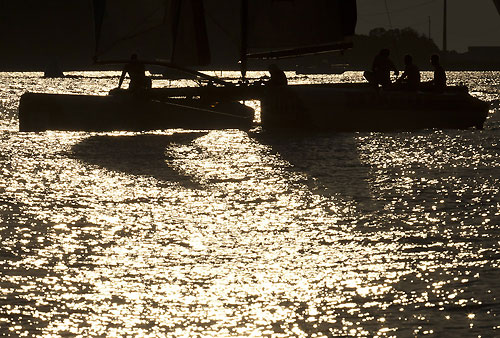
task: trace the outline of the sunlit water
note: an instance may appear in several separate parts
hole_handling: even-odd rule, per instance
[[[500,337],[500,120],[498,116],[500,92],[500,72],[448,73],[452,83],[466,83],[474,95],[494,103],[484,131],[424,131],[413,133],[364,133],[276,135],[231,130],[215,131],[170,131],[101,134],[64,132],[18,133],[17,108],[20,95],[26,91],[104,94],[117,84],[116,73],[73,73],[74,78],[43,80],[40,73],[0,73],[0,335],[15,336],[242,337],[433,336]],[[334,76],[291,77],[291,82],[362,81],[360,72]]]

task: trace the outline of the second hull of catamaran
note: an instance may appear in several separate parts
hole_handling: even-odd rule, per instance
[[[106,96],[32,93],[24,93],[21,98],[19,108],[19,131],[37,131],[54,130],[77,131],[138,131],[181,128],[186,129],[249,129],[253,123],[254,110],[237,102],[209,102],[196,99],[170,99],[162,101],[130,94],[110,95]]]
[[[357,131],[409,131],[425,129],[462,129],[473,128],[482,129],[489,110],[489,104],[471,96],[465,87],[452,87],[447,89],[445,93],[415,92],[396,90],[390,91],[376,90],[368,85],[360,84],[338,84],[336,85],[295,85],[277,88],[270,88],[261,98],[261,116],[263,128],[268,130],[285,128],[338,131],[346,132]]]

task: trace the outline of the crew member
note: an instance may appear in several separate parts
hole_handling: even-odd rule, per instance
[[[129,89],[130,91],[135,92],[146,90],[151,88],[151,80],[145,74],[145,68],[143,63],[139,62],[137,54],[131,54],[130,62],[125,65],[119,80],[118,88],[120,88],[124,80],[127,73],[128,73],[130,78]]]
[[[434,76],[433,80],[424,83],[421,89],[438,93],[443,93],[445,90],[447,85],[446,84],[447,79],[446,78],[446,73],[444,69],[441,65],[439,56],[435,54],[431,56],[430,62],[434,69]]]
[[[383,88],[387,88],[391,86],[390,72],[393,71],[397,77],[399,72],[392,61],[389,57],[390,53],[389,49],[382,49],[379,53],[374,59],[372,66],[372,70],[364,72],[364,77],[372,84],[378,88],[380,84]]]
[[[288,83],[287,78],[284,72],[275,64],[271,64],[268,68],[268,70],[270,74],[270,78],[268,82],[269,85],[274,86],[286,86]]]
[[[431,64],[434,68],[434,77],[432,81],[431,82],[433,86],[434,91],[437,92],[441,93],[445,91],[447,78],[446,77],[446,73],[443,67],[441,66],[440,61],[439,55],[435,54],[431,56]]]
[[[404,59],[405,69],[401,77],[397,81],[397,83],[401,88],[413,91],[417,91],[419,88],[421,79],[420,74],[419,68],[413,64],[413,59],[411,55],[406,55]]]

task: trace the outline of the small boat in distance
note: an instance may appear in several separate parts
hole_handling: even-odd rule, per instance
[[[366,131],[416,130],[427,128],[452,129],[482,128],[488,113],[488,104],[470,95],[465,87],[450,87],[442,94],[419,92],[377,90],[368,84],[316,84],[277,86],[250,81],[246,76],[248,64],[253,59],[270,59],[344,50],[351,47],[357,19],[356,0],[298,0],[292,1],[252,0],[231,1],[215,0],[155,0],[143,1],[94,0],[97,47],[96,58],[102,63],[124,63],[132,53],[138,52],[145,64],[164,66],[197,76],[201,87],[167,88],[153,88],[139,94],[121,90],[113,90],[106,96],[27,93],[21,97],[19,112],[20,131],[60,130],[106,131],[113,130],[145,130],[174,128],[201,129],[252,128],[253,110],[240,102],[246,100],[261,100],[261,123],[264,130],[287,128],[307,130]],[[241,80],[237,83],[224,81],[186,68],[210,65],[212,57],[210,47],[212,34],[230,34],[228,41],[239,41],[237,61],[241,66]],[[219,6],[231,6],[241,15],[231,18],[218,16]],[[167,63],[152,58],[169,59]],[[151,40],[164,42],[151,44]]]

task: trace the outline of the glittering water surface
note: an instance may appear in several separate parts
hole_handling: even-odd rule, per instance
[[[144,133],[75,133],[65,132],[19,133],[16,112],[20,95],[26,91],[104,94],[116,85],[116,73],[73,73],[72,79],[42,79],[39,73],[0,73],[0,273],[0,334],[15,336],[91,336],[254,337],[419,336],[500,336],[500,120],[497,115],[500,92],[500,72],[449,73],[452,83],[466,82],[474,95],[494,103],[484,131],[425,131],[414,133],[366,133],[279,135],[237,131],[191,131],[173,130]],[[340,76],[294,77],[291,82],[361,81],[361,73],[347,73]]]

